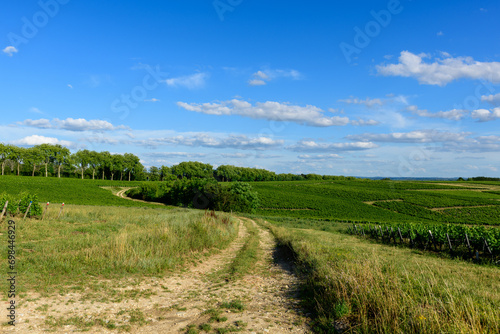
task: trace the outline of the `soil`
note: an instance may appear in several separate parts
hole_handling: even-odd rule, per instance
[[[252,271],[240,279],[227,281],[213,274],[229,264],[243,245],[247,232],[241,217],[239,235],[228,248],[203,260],[187,269],[162,278],[145,277],[139,282],[130,280],[102,282],[122,292],[125,297],[120,300],[105,297],[106,289],[100,297],[88,298],[89,294],[96,292],[87,288],[82,291],[73,291],[63,294],[56,294],[46,297],[36,293],[28,293],[19,300],[16,327],[0,327],[0,332],[40,333],[48,331],[59,333],[80,332],[84,330],[90,333],[115,333],[127,330],[132,333],[187,333],[190,324],[196,329],[203,324],[210,324],[213,333],[215,328],[226,328],[241,329],[241,333],[310,333],[308,326],[308,314],[304,314],[299,305],[298,294],[300,281],[293,273],[291,262],[287,255],[277,249],[275,240],[269,232],[250,220],[259,229],[261,258]],[[46,323],[46,320],[61,318],[67,320],[72,318],[80,320],[80,325],[69,322],[53,327]],[[240,301],[245,308],[241,311],[223,308],[222,302]],[[221,310],[220,319],[225,321],[210,323],[210,316],[204,312],[210,309]],[[97,319],[101,323],[87,326],[81,324]],[[118,328],[110,329],[105,326],[112,323]],[[97,279],[89,276],[89,281]]]

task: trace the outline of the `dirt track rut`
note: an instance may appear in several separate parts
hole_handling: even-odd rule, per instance
[[[131,333],[186,333],[189,325],[198,328],[202,324],[208,324],[210,316],[203,312],[212,308],[220,310],[226,321],[210,323],[213,334],[216,328],[239,328],[244,333],[309,333],[307,319],[302,313],[298,305],[297,293],[300,282],[293,273],[288,259],[277,251],[275,241],[271,234],[251,220],[247,221],[259,229],[261,256],[253,271],[240,279],[227,281],[223,279],[214,279],[214,273],[228,265],[243,245],[248,234],[241,218],[239,235],[228,248],[206,259],[186,270],[163,278],[145,278],[139,282],[108,282],[114,289],[122,292],[124,296],[131,295],[139,291],[139,297],[125,297],[120,300],[106,300],[98,297],[88,298],[85,291],[45,297],[29,293],[21,302],[18,315],[19,322],[15,328],[6,329],[22,333],[41,333],[50,330],[61,333],[67,333],[82,330],[73,324],[51,327],[45,323],[47,319],[80,319],[89,323],[94,319],[100,323],[89,328],[89,333],[115,333],[119,330],[105,328],[106,324],[114,322],[116,326],[128,326]],[[244,307],[242,313],[220,308],[221,303],[239,300]]]

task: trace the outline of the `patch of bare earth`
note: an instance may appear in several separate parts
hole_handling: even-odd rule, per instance
[[[209,333],[215,333],[216,328],[227,328],[238,329],[245,333],[309,333],[305,316],[301,314],[296,297],[300,281],[292,273],[289,262],[277,253],[274,239],[268,231],[259,227],[260,239],[261,257],[254,270],[240,279],[227,281],[223,279],[214,279],[214,274],[229,265],[243,245],[248,234],[244,224],[240,222],[239,234],[236,240],[226,249],[183,271],[161,278],[145,277],[141,280],[113,281],[97,281],[97,278],[89,277],[89,284],[98,283],[104,287],[102,292],[87,288],[82,291],[74,290],[61,294],[54,294],[48,297],[33,293],[29,293],[18,300],[17,326],[0,328],[0,332],[41,333],[49,331],[60,333],[79,332],[83,330],[89,333],[114,333],[126,331],[133,333],[186,333],[189,327],[198,328],[204,324],[209,324],[212,329]],[[243,307],[242,311],[222,307],[223,302],[239,301]],[[219,322],[210,322],[210,316],[205,311],[215,309],[221,312]]]

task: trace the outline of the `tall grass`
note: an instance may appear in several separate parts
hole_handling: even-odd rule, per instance
[[[151,275],[160,276],[175,268],[198,258],[207,251],[224,248],[237,236],[237,225],[230,215],[183,209],[167,210],[162,209],[67,206],[63,217],[56,219],[55,217],[43,220],[30,219],[17,221],[17,270],[24,289],[49,290],[56,285],[70,284],[103,278],[112,278]],[[1,254],[0,271],[7,272],[6,251]],[[6,233],[1,237],[7,246]]]
[[[356,238],[335,233],[308,230],[288,229],[268,225],[281,244],[290,248],[295,254],[300,267],[305,272],[307,280],[306,286],[309,293],[309,307],[316,312],[315,329],[319,332],[332,332],[346,330],[357,333],[500,333],[500,269],[492,267],[482,267],[461,262],[417,255],[414,251],[364,242]]]

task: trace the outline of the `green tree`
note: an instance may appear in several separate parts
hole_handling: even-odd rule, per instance
[[[81,172],[81,179],[84,179],[84,173],[87,168],[88,168],[91,158],[90,151],[86,150],[80,150],[74,154],[72,158],[73,162]]]
[[[12,153],[12,149],[11,145],[6,145],[2,143],[0,143],[0,156],[1,170],[1,174],[3,177],[4,173],[5,166],[10,157]]]
[[[35,175],[36,167],[42,164],[44,160],[44,157],[41,151],[36,147],[31,147],[26,150],[25,159],[24,158],[25,163],[32,167],[32,177],[36,176]]]
[[[116,155],[112,155],[110,167],[111,177],[112,182],[114,179],[114,175],[119,172],[121,176],[120,179],[122,181],[123,173],[124,158],[123,156],[119,154],[114,154]]]
[[[70,158],[71,154],[69,149],[58,144],[54,146],[54,163],[57,168],[58,178],[62,177],[61,176],[61,170],[62,166],[71,164],[70,163]]]

